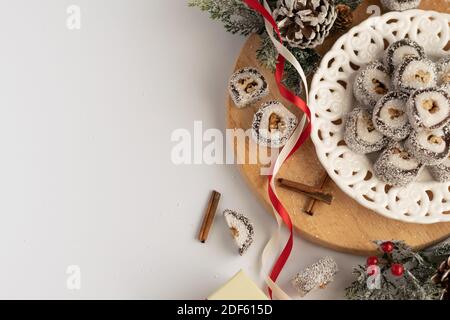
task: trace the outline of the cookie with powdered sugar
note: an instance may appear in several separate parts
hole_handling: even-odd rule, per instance
[[[438,88],[426,88],[414,92],[410,97],[407,104],[407,109],[409,121],[412,127],[417,130],[432,130],[445,127],[450,121],[450,96],[445,90]]]
[[[238,108],[242,108],[256,102],[265,96],[269,93],[268,85],[264,77],[257,69],[248,67],[239,70],[234,73],[231,78],[229,82],[229,93],[234,103]]]
[[[373,168],[375,176],[382,181],[390,185],[400,187],[405,186],[414,181],[418,176],[423,166],[423,165],[408,152],[400,142],[396,142],[390,144],[381,154],[376,161]]]
[[[372,121],[372,115],[366,108],[357,107],[346,115],[344,130],[344,140],[349,148],[353,151],[359,154],[366,154],[381,150],[383,148],[389,143],[389,139],[375,129],[375,127]]]
[[[364,68],[357,74],[353,87],[353,92],[356,99],[361,105],[372,109],[380,99],[391,90],[391,79],[388,71],[382,63],[377,61],[372,63],[371,63]]]
[[[409,124],[406,106],[409,97],[407,94],[400,92],[391,92],[386,95],[378,102],[373,111],[372,119],[375,129],[387,137],[396,141],[400,141],[406,138],[410,134],[411,128],[410,124]]]

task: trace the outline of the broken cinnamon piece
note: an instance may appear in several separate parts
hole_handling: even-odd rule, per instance
[[[205,243],[207,239],[212,225],[214,220],[219,201],[220,201],[221,194],[218,192],[214,190],[212,193],[207,209],[206,209],[201,228],[199,233],[199,237],[200,242]]]
[[[311,198],[325,203],[331,205],[333,198],[333,194],[324,192],[320,189],[297,182],[291,181],[286,179],[278,178],[278,183],[283,187],[290,190],[301,193]]]

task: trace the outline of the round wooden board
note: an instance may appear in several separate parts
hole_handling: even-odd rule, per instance
[[[344,194],[333,182],[329,181],[325,186],[323,190],[329,190],[334,194],[335,198],[331,206],[317,202],[314,208],[314,216],[306,215],[303,210],[310,200],[301,195],[278,187],[277,191],[283,203],[289,211],[295,227],[301,237],[318,244],[339,251],[363,255],[373,254],[375,250],[372,240],[389,240],[394,239],[403,240],[416,249],[420,249],[431,245],[450,237],[450,223],[442,223],[430,225],[421,225],[405,223],[385,218],[361,206]],[[256,51],[259,47],[260,40],[257,35],[252,35],[244,46],[236,63],[235,70],[249,66],[255,66],[263,73],[267,80],[272,92],[260,102],[243,109],[236,108],[229,97],[227,102],[228,112],[227,127],[231,129],[241,128],[245,130],[251,128],[253,116],[262,102],[275,99],[283,102],[293,112],[299,115],[298,110],[281,97],[277,89],[273,73],[263,67],[256,58]],[[318,186],[325,173],[316,156],[313,144],[309,139],[283,166],[278,176],[310,185]],[[272,212],[269,200],[267,196],[267,177],[260,174],[260,165],[243,164],[239,165],[242,173],[251,188],[264,203],[268,211]],[[447,3],[441,0],[423,0],[420,8],[450,13],[450,9]],[[365,1],[355,12],[354,25],[358,24],[368,17],[367,10],[369,5],[380,5],[378,0]],[[329,37],[325,43],[317,50],[324,55],[340,35],[336,34]],[[246,146],[247,153],[250,145],[254,141],[247,141]]]

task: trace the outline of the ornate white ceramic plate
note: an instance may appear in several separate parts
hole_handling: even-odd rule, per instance
[[[381,57],[386,47],[393,42],[408,37],[422,45],[430,57],[434,59],[450,54],[450,15],[431,11],[412,10],[403,12],[392,12],[382,16],[370,18],[341,37],[324,57],[318,70],[313,79],[310,92],[310,103],[313,127],[312,137],[318,157],[330,176],[343,191],[362,205],[390,218],[408,222],[427,224],[439,222],[450,221],[450,183],[434,182],[426,168],[417,181],[404,188],[390,187],[375,177],[373,173],[373,158],[354,153],[343,143],[343,116],[354,107],[352,87],[356,69],[370,62]]]

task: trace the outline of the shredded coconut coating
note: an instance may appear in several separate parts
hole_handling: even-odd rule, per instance
[[[238,246],[240,256],[244,255],[254,241],[254,228],[249,219],[243,215],[232,210],[224,210],[224,215],[227,223],[229,227],[232,232],[233,238]]]
[[[437,62],[438,82],[439,85],[450,85],[450,55],[443,58]]]
[[[373,108],[381,97],[382,97],[392,89],[391,81],[389,73],[383,64],[378,61],[376,61],[369,64],[357,74],[353,87],[354,96],[361,105],[369,108]]]
[[[390,185],[398,187],[403,187],[414,181],[418,176],[423,166],[408,153],[402,145],[403,144],[397,142],[389,145],[381,154],[374,164],[374,173],[377,178]],[[405,154],[406,158],[405,163],[398,161],[392,161],[393,155],[399,151],[401,154]],[[400,165],[404,166],[406,168],[400,168]]]
[[[447,125],[450,121],[450,96],[446,91],[439,88],[427,88],[425,89],[417,90],[411,95],[407,103],[407,109],[409,121],[412,127],[416,130],[421,130],[426,129],[431,130],[441,128]],[[431,110],[427,113],[424,108],[424,104],[428,106],[429,104],[436,109],[435,113]]]
[[[433,178],[437,181],[442,182],[446,182],[450,181],[450,159],[448,158],[443,162],[435,166],[432,166],[428,167],[431,174]]]
[[[383,7],[389,10],[394,11],[403,11],[416,8],[420,5],[421,0],[381,0]]]
[[[324,257],[317,262],[310,266],[306,268],[301,272],[296,275],[292,281],[293,286],[296,288],[301,296],[305,295],[316,288],[323,287],[334,280],[334,276],[338,271],[338,266],[334,259],[330,257]]]
[[[450,98],[450,83],[447,83],[443,85],[439,88],[445,91],[449,96]]]
[[[405,92],[410,94],[416,90],[428,88],[436,86],[437,82],[437,69],[435,63],[428,59],[423,59],[412,56],[408,56],[403,61],[395,70],[392,79],[393,85],[396,90]]]
[[[410,56],[412,55],[421,59],[425,58],[425,53],[424,48],[414,41],[407,38],[395,42],[390,45],[386,51],[384,56],[384,60],[385,64],[389,66],[390,72],[393,72],[396,67],[401,63],[406,56]],[[402,57],[398,57],[399,51],[402,51],[403,48],[404,54]]]
[[[362,117],[366,118],[371,121],[372,117],[370,113],[365,108],[357,107],[350,112],[346,117],[344,129],[344,140],[349,148],[355,152],[359,154],[365,154],[370,153],[381,150],[383,148],[389,143],[389,139],[378,132],[377,136],[378,138],[376,142],[370,143],[358,135],[358,120]]]
[[[381,99],[374,108],[372,120],[375,127],[378,131],[387,137],[396,141],[400,141],[405,139],[410,134],[411,128],[408,120],[406,108],[406,104],[408,99],[408,95],[404,93],[400,92],[390,92]],[[386,111],[383,113],[388,113],[393,110],[397,112],[402,115],[397,115],[399,118],[399,125],[395,126],[391,125],[384,120],[382,116],[382,111]],[[394,109],[390,104],[393,104],[393,102],[397,102]],[[390,116],[395,117],[396,115],[395,113]]]
[[[443,130],[426,131],[418,132],[413,130],[408,138],[405,142],[405,149],[415,158],[421,163],[425,165],[437,165],[443,162],[448,156],[450,151],[449,147],[450,143],[450,138],[448,134],[449,133],[445,134]],[[429,141],[433,139],[440,145],[437,145],[438,149],[433,145],[433,141]],[[425,140],[427,142],[428,148],[424,145]],[[420,136],[426,138],[421,141]],[[434,146],[435,150],[431,150]],[[440,151],[442,152],[435,152]]]

